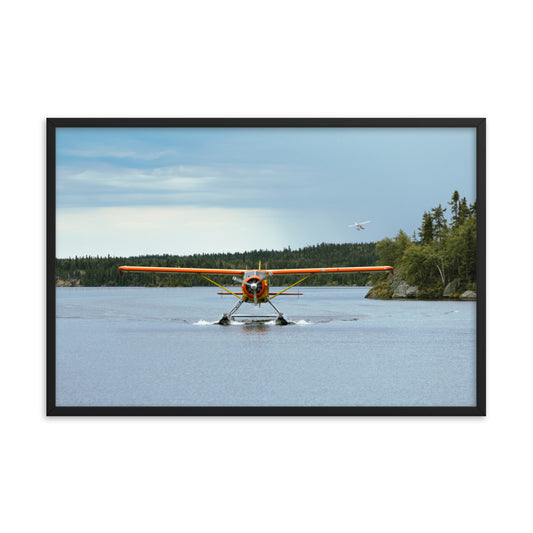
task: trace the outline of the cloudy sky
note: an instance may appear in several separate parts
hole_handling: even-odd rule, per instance
[[[423,212],[440,203],[444,206],[456,189],[472,203],[475,198],[475,128],[57,128],[57,174],[56,183],[57,257],[92,255],[130,256],[157,253],[180,254],[267,249],[297,248],[322,242],[367,242],[395,236],[400,228],[411,235],[420,225]],[[365,232],[346,227],[355,221],[372,220]]]

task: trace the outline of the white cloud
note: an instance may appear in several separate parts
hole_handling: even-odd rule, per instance
[[[56,257],[68,257],[90,255],[101,255],[124,256],[154,253],[185,254],[211,252],[229,252],[259,249],[283,248],[287,243],[287,235],[278,212],[274,209],[243,209],[177,207],[107,207],[76,209],[63,208],[57,210]]]
[[[174,150],[168,150],[148,152],[125,150],[111,150],[103,148],[98,148],[96,149],[64,149],[59,152],[62,155],[74,156],[84,158],[96,159],[103,158],[112,158],[121,159],[130,158],[136,160],[140,160],[151,161],[166,156],[179,156],[178,152]]]
[[[280,168],[272,166],[245,167],[177,165],[147,169],[119,167],[105,164],[92,168],[60,166],[57,170],[57,207],[92,206],[122,206],[133,205],[156,206],[173,204],[198,205],[210,206],[243,204],[249,207],[267,205],[273,201],[279,203],[287,197],[291,188],[298,191],[299,196],[304,189],[301,176],[289,176]],[[282,186],[285,192],[281,197],[278,191]]]

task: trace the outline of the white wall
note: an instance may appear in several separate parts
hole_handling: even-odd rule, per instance
[[[287,531],[530,531],[533,523],[527,507],[532,479],[530,386],[533,367],[528,332],[530,321],[529,297],[531,158],[531,34],[526,2],[449,1],[359,2],[234,2],[75,2],[50,0],[46,2],[10,2],[2,7],[2,56],[2,236],[3,324],[0,386],[2,419],[0,484],[4,490],[0,526],[8,532]],[[44,412],[45,121],[46,116],[73,117],[189,116],[488,117],[488,276],[488,416],[483,419],[45,419]]]

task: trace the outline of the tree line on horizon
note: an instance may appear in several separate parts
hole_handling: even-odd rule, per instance
[[[376,251],[376,243],[336,244],[323,243],[293,250],[289,247],[282,250],[254,250],[245,252],[196,254],[183,256],[167,254],[121,257],[93,257],[89,256],[64,259],[56,259],[56,278],[63,280],[80,280],[80,286],[131,286],[166,287],[213,286],[198,275],[178,273],[151,273],[129,272],[119,275],[118,267],[124,265],[171,267],[238,269],[257,269],[260,261],[263,269],[283,269],[313,267],[352,266],[368,266],[375,265],[378,258]],[[365,285],[369,280],[369,275],[364,273],[349,273],[345,274],[315,274],[303,283],[312,286],[329,285]],[[290,285],[296,281],[297,277],[293,275],[275,276],[275,286]],[[233,285],[232,276],[216,275],[216,281],[222,284]]]

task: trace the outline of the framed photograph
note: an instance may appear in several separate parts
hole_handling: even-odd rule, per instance
[[[66,415],[478,415],[486,415],[485,304],[485,185],[486,163],[485,118],[372,119],[115,119],[51,118],[47,120],[47,415]]]

